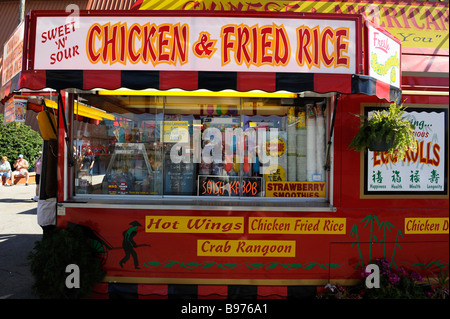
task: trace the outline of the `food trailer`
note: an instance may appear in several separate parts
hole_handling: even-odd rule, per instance
[[[22,55],[11,54],[21,64],[4,79],[1,94],[4,102],[18,92],[35,96],[57,111],[57,166],[56,219],[58,228],[80,225],[92,231],[107,276],[95,292],[100,296],[114,293],[156,298],[176,294],[210,297],[258,296],[276,298],[311,294],[328,283],[350,285],[360,280],[363,267],[378,258],[388,259],[394,266],[412,269],[425,275],[448,267],[448,99],[432,105],[408,102],[407,117],[415,126],[417,151],[409,151],[403,160],[381,152],[355,152],[347,147],[360,126],[357,115],[403,102],[401,86],[401,41],[359,14],[165,11],[80,11],[76,17],[60,11],[31,11],[19,31]]]

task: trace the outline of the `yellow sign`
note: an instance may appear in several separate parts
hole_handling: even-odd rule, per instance
[[[165,143],[175,143],[179,142],[181,143],[185,143],[189,142],[189,122],[187,121],[164,121],[164,127],[163,125],[164,131],[163,138]]]
[[[405,218],[405,234],[449,234],[449,218]]]
[[[339,234],[346,235],[346,218],[302,218],[280,217],[249,217],[249,221],[248,230],[249,234]]]
[[[286,174],[287,176],[285,169],[280,165],[271,165],[265,169],[264,173],[264,177],[266,181],[266,182],[277,181],[281,182],[286,180]],[[268,196],[266,197],[272,197],[270,196],[266,195]]]
[[[284,1],[262,0],[200,0],[194,1],[186,0],[160,1],[144,0],[138,9],[143,10],[196,10],[246,12],[244,11],[288,12],[332,13],[353,14],[361,14],[382,27],[402,41],[402,47],[444,49],[449,49],[449,39],[448,35],[449,29],[449,10],[448,3],[437,3],[433,2],[413,3],[394,1],[382,1],[378,3],[354,1]]]
[[[326,182],[269,182],[266,177],[266,197],[326,197]]]
[[[197,240],[197,256],[217,256],[240,257],[296,257],[296,241],[268,240]]]
[[[244,217],[232,217],[200,216],[146,216],[145,225],[145,231],[151,233],[221,233],[225,234],[232,233],[244,233]]]

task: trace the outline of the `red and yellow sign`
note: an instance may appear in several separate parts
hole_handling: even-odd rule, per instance
[[[449,234],[449,218],[405,218],[405,234]]]
[[[326,182],[266,182],[266,197],[326,197]]]
[[[244,217],[226,217],[210,216],[206,217],[198,216],[146,216],[145,223],[145,231],[148,233],[221,233],[225,234],[234,233],[244,233]]]
[[[16,29],[10,39],[4,44],[3,51],[3,58],[1,71],[2,85],[4,85],[10,80],[18,73],[22,70],[23,49],[24,31],[24,24],[22,21]]]
[[[299,16],[294,19],[281,16],[263,17],[250,15],[244,18],[224,14],[220,17],[199,15],[194,18],[184,15],[176,15],[171,16],[154,14],[147,16],[140,15],[132,16],[80,16],[77,23],[67,23],[65,17],[51,16],[38,16],[36,20],[36,37],[34,59],[34,69],[132,70],[155,70],[206,71],[215,70],[239,72],[245,71],[262,72],[306,72],[354,74],[360,64],[357,50],[363,44],[360,32],[362,21],[354,17],[339,16],[325,19]]]
[[[272,217],[249,217],[249,233],[254,234],[344,234],[346,233],[346,218],[292,218],[286,217],[282,218]]]
[[[260,0],[189,0],[159,1],[143,0],[138,10],[196,10],[246,12],[250,11],[271,12],[278,13],[291,12],[331,13],[354,14],[362,14],[398,38],[404,47],[416,48],[449,49],[449,40],[448,36],[449,26],[449,10],[448,3],[426,2],[412,2],[386,1],[373,2],[369,1],[364,2],[352,0],[348,1],[294,1]]]
[[[218,256],[241,257],[295,257],[296,245],[296,241],[268,240],[199,240],[197,243],[197,256]]]

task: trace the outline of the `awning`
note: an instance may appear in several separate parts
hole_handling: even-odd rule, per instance
[[[381,99],[392,101],[401,100],[401,90],[365,75],[310,73],[235,72],[175,71],[136,71],[58,70],[54,71],[44,70],[30,70],[19,73],[6,85],[0,91],[3,103],[16,92],[24,88],[35,90],[50,88],[57,90],[72,88],[86,90],[98,88],[110,90],[125,88],[137,90],[148,89],[168,90],[175,88],[191,91],[201,89],[205,89],[216,92],[228,89],[244,92],[254,90],[262,90],[268,92],[285,91],[295,93],[308,92],[325,93],[334,92],[344,94],[355,94],[359,93],[372,96],[376,95]]]
[[[25,19],[25,26],[16,30],[14,36],[21,39],[23,45],[22,56],[17,57],[12,49],[8,51],[8,61],[15,59],[23,62],[21,68],[9,64],[0,93],[2,103],[20,89],[38,90],[48,88],[59,91],[70,88],[88,90],[97,88],[110,90],[125,88],[134,90],[149,89],[163,90],[178,89],[189,91],[204,89],[216,92],[231,90],[242,92],[257,90],[268,92],[284,91],[299,94],[303,92],[354,94],[365,94],[389,101],[400,101],[402,96],[400,85],[400,41],[381,28],[366,20],[361,15],[274,13],[242,14],[222,12],[218,13],[180,12],[165,11],[137,12],[128,11],[111,13],[102,11],[80,11],[78,24],[67,22],[66,12],[34,11]],[[364,41],[363,33],[369,40],[374,37],[373,41]],[[115,23],[110,31],[111,23]]]
[[[92,299],[99,299],[127,298],[138,299],[171,299],[189,296],[191,300],[202,299],[272,299],[313,298],[324,289],[322,286],[280,286],[243,285],[195,285],[191,284],[187,285],[173,284],[128,284],[111,282],[109,283],[103,283],[96,285],[93,289]]]
[[[97,120],[105,120],[103,119],[115,120],[114,116],[102,110],[85,105],[81,103],[75,102],[74,105],[74,113],[81,116],[91,118]],[[58,103],[55,101],[47,99],[45,99],[45,102],[46,106],[54,109],[58,109]]]

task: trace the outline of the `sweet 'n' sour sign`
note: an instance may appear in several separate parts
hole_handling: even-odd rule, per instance
[[[354,74],[356,69],[357,28],[355,19],[345,19],[283,18],[197,17],[155,16],[151,17],[83,16],[71,21],[64,17],[54,17],[38,16],[36,22],[36,30],[34,68],[38,69],[153,70],[233,71],[290,72],[312,72]]]

